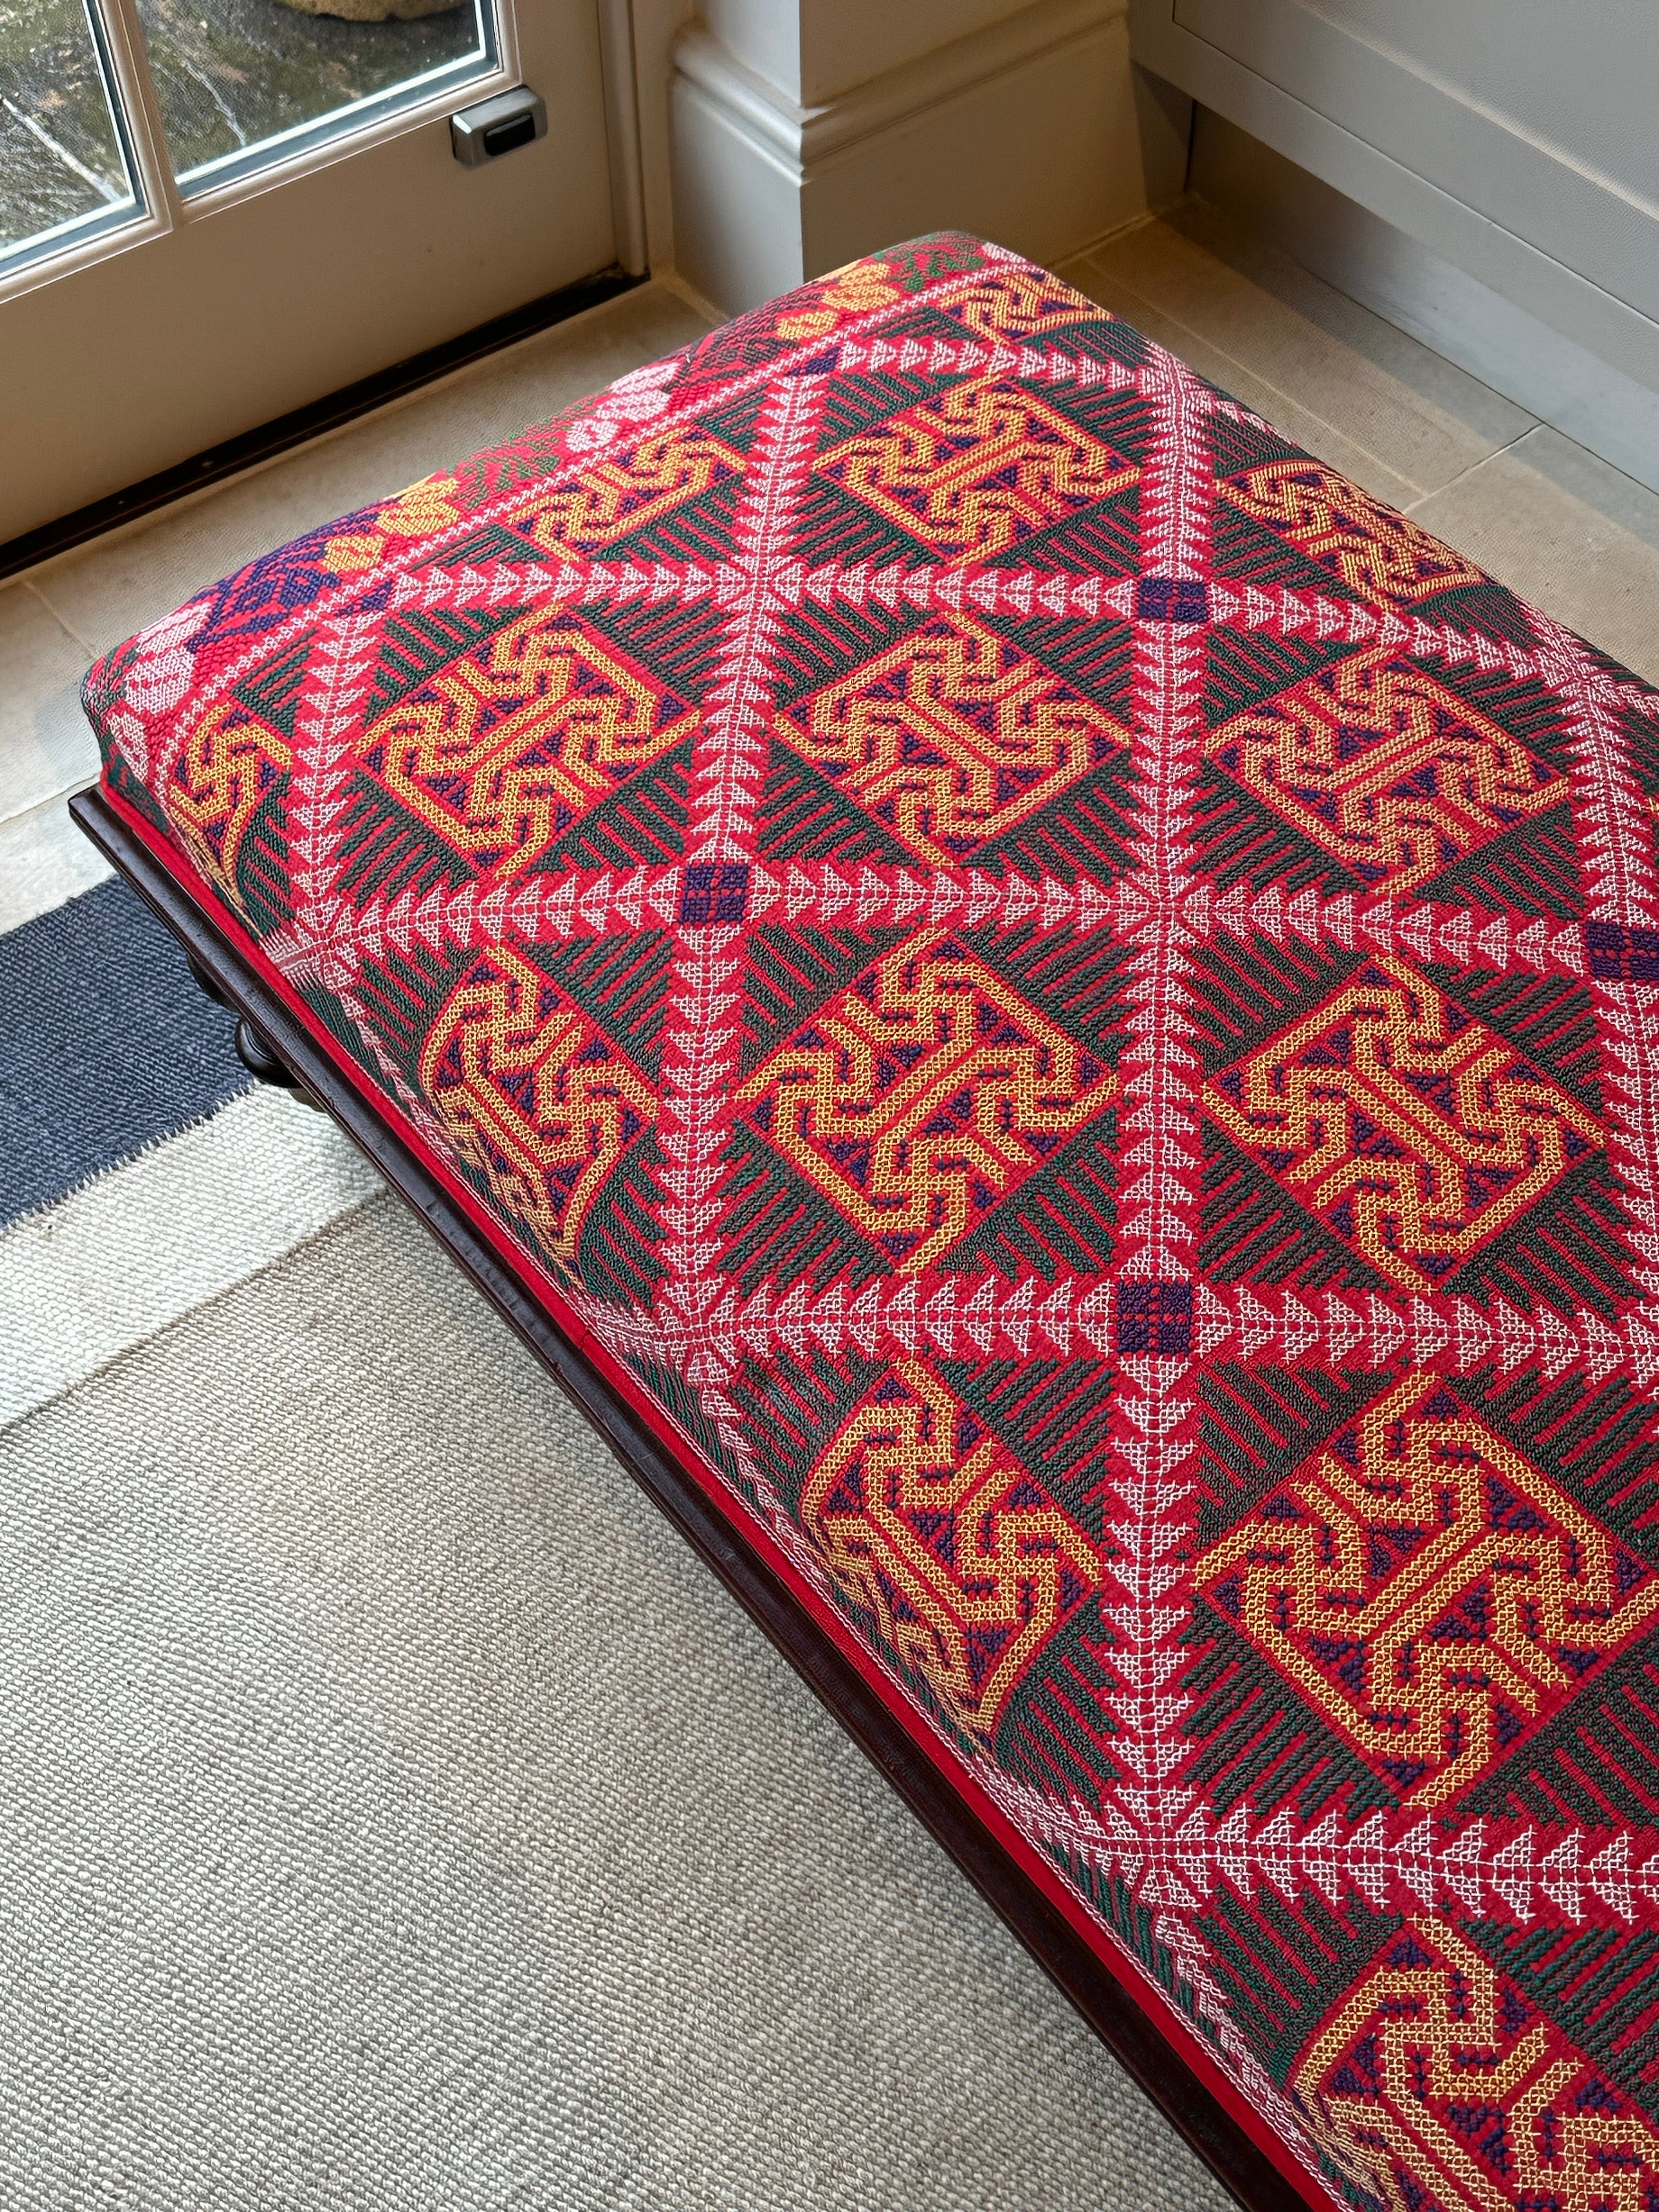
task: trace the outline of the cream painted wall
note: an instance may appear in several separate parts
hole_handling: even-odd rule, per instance
[[[803,22],[803,95],[809,102],[826,99],[859,82],[971,33],[1013,13],[1004,0],[846,0],[846,5],[814,9]]]
[[[793,4],[793,0],[709,0],[703,15],[710,30],[738,60],[787,92],[802,106],[812,106],[1021,10],[1020,0],[835,0],[835,4]]]
[[[1138,96],[1122,0],[705,0],[707,10],[675,40],[668,106],[668,167],[675,264],[711,301],[733,313],[861,252],[928,228],[976,229],[1039,258],[1055,259],[1174,197],[1182,185],[1188,112]]]
[[[801,99],[802,15],[817,12],[812,0],[709,0],[702,12],[708,29],[737,61],[798,101]]]

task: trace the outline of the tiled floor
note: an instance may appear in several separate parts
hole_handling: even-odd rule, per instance
[[[1407,512],[1644,676],[1659,682],[1659,498],[1274,252],[1242,237],[1213,211],[1196,204],[1118,237],[1065,266],[1070,280],[1172,348],[1302,445]],[[696,334],[701,321],[672,291],[654,283],[547,332],[256,471],[0,586],[0,930],[95,878],[98,866],[63,815],[62,796],[92,779],[97,763],[76,694],[90,658],[254,554],[514,430]]]

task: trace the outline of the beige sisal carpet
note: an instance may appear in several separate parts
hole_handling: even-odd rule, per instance
[[[482,2212],[488,2207],[902,2209],[902,2212],[1200,2212],[1225,2200],[853,1748],[418,1230],[382,1194],[13,1423],[0,1443],[0,2202],[11,2212],[88,2208]]]

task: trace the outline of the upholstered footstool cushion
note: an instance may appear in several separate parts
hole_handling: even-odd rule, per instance
[[[538,427],[258,561],[104,659],[85,693],[105,753],[102,816],[178,885],[637,1415],[911,1742],[910,1757],[1036,1891],[1068,1942],[1119,1977],[1200,2088],[1186,2124],[1240,2133],[1313,2204],[1639,2212],[1659,2203],[1659,1427],[1658,695],[1061,282],[997,247],[948,234],[915,241],[805,288]]]

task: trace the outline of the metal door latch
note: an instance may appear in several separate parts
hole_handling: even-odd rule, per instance
[[[487,99],[453,115],[450,119],[452,146],[456,159],[465,166],[477,166],[546,135],[548,126],[545,105],[542,98],[529,88],[523,86]]]

